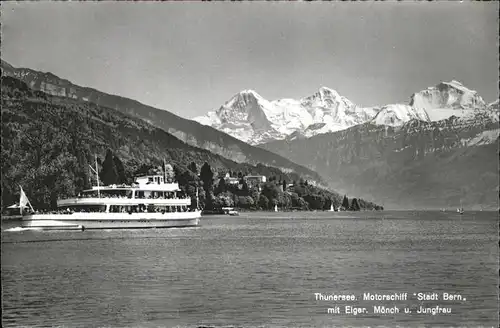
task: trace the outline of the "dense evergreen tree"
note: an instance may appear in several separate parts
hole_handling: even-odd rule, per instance
[[[188,169],[192,172],[197,175],[198,173],[198,171],[197,166],[195,162],[191,162],[188,167]]]
[[[102,170],[100,173],[100,177],[104,185],[109,185],[116,184],[118,180],[118,173],[113,158],[113,154],[112,152],[109,148],[106,153],[105,159],[102,165]]]
[[[254,205],[257,207],[259,206],[259,201],[260,193],[258,189],[254,187],[249,190],[250,191],[250,195],[253,200]]]
[[[291,195],[292,203],[292,207],[300,209],[305,210],[309,208],[308,203],[301,197],[297,195],[299,194],[293,193]]]
[[[353,211],[360,211],[360,206],[358,202],[357,198],[353,198],[351,202],[351,205],[350,210]]]
[[[123,164],[120,159],[116,156],[115,157],[114,155],[113,160],[117,175],[117,178],[116,183],[120,184],[127,183],[128,181],[127,176],[124,165]]]
[[[269,182],[266,183],[265,182],[262,188],[262,195],[266,196],[267,199],[270,200],[278,198],[280,191],[277,185],[273,183]]]
[[[207,189],[212,185],[213,181],[213,177],[214,175],[210,165],[206,162],[205,162],[200,171],[200,177],[204,184]]]
[[[173,166],[174,176],[173,180],[178,183],[181,190],[188,195],[195,198],[199,178],[191,170],[187,169],[181,165],[176,165]]]
[[[210,207],[209,204],[211,204],[211,194],[213,187],[213,177],[214,175],[212,170],[210,166],[206,161],[202,167],[201,166],[200,173],[200,178],[203,183],[203,188],[207,197],[207,206]]]
[[[264,195],[260,195],[258,202],[259,207],[262,209],[268,209],[269,207],[269,199]]]
[[[218,182],[215,192],[215,194],[218,194],[226,192],[227,190],[225,179],[222,177],[221,177]]]
[[[349,201],[346,195],[345,194],[342,202],[342,207],[346,210],[350,209],[349,208]]]

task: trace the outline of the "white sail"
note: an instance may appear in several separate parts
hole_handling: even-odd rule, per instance
[[[29,201],[24,191],[21,186],[20,198],[19,205],[21,209],[28,206],[25,205],[27,205]]]
[[[29,206],[33,212],[33,209],[29,201],[29,200],[21,186],[20,187],[20,197],[19,206],[21,214],[22,214],[23,208],[28,207],[27,205],[29,205]]]

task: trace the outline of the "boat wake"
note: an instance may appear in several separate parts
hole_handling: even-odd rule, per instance
[[[6,232],[12,232],[29,231],[40,231],[43,229],[41,228],[34,228],[16,227],[12,227],[14,228],[10,228],[3,230]]]

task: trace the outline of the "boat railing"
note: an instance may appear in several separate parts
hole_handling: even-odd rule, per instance
[[[147,196],[149,197],[141,196],[136,196],[135,199],[186,199],[190,197],[179,197],[161,196]]]
[[[106,195],[102,195],[102,193],[99,197],[97,194],[90,194],[86,195],[68,196],[67,196],[59,198],[62,200],[73,199],[99,198],[110,199],[132,199],[132,196],[126,196]],[[185,197],[179,196],[175,197],[163,196],[153,196],[155,197],[150,196],[146,197],[147,196],[136,196],[135,199],[170,199],[179,200],[190,199],[190,197]]]
[[[82,195],[80,194],[76,196],[66,196],[59,198],[64,200],[69,199],[73,199],[78,198],[76,199],[89,198],[96,198],[117,199],[132,199],[132,195],[123,196],[117,195],[105,195],[101,194],[100,196],[96,193],[94,194],[90,194]],[[135,199],[187,199],[191,197],[175,196],[177,197],[165,196],[135,196]]]
[[[96,195],[82,195],[84,196],[78,195],[80,196],[73,196],[63,197],[59,198],[62,200],[79,199],[124,199],[122,200],[129,199],[138,199],[145,200],[143,199],[159,200],[182,200],[191,199],[191,197],[142,197],[138,197],[138,196],[134,198],[125,196],[108,196],[102,195],[99,197]]]
[[[108,195],[102,195],[98,196],[96,193],[95,195],[91,194],[92,195],[79,195],[75,197],[65,197],[61,198],[61,199],[84,198],[107,198],[126,199],[130,199],[132,198],[131,194],[130,196],[126,196]]]
[[[69,215],[74,213],[76,211],[70,210],[71,211],[59,209],[61,210],[36,210],[33,212],[28,213],[26,214],[47,215],[56,215],[54,214],[61,215]]]
[[[173,199],[159,198],[153,198],[149,199],[145,198],[141,199],[135,198],[136,199],[120,198],[108,198],[102,197],[100,198],[92,197],[90,198],[81,198],[59,199],[57,202],[59,206],[76,205],[89,205],[96,204],[123,205],[146,204],[153,204],[158,205],[173,206],[190,205],[192,202],[191,198],[177,198]]]

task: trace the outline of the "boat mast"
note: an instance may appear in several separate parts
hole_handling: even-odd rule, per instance
[[[98,198],[100,198],[100,187],[99,176],[98,167],[97,156],[95,153],[95,166],[96,164],[95,170],[89,163],[89,168],[96,174],[97,186],[98,189],[97,190]],[[90,177],[89,178],[90,180]]]
[[[200,209],[199,208],[198,192],[198,186],[196,189],[196,210]]]
[[[100,191],[99,186],[100,188],[99,179],[99,174],[98,167],[97,156],[95,153],[95,159],[96,171],[96,175],[97,185],[98,189],[97,190],[98,198],[100,198]]]
[[[164,183],[167,183],[166,170],[166,161],[164,157],[163,160],[163,173]]]

